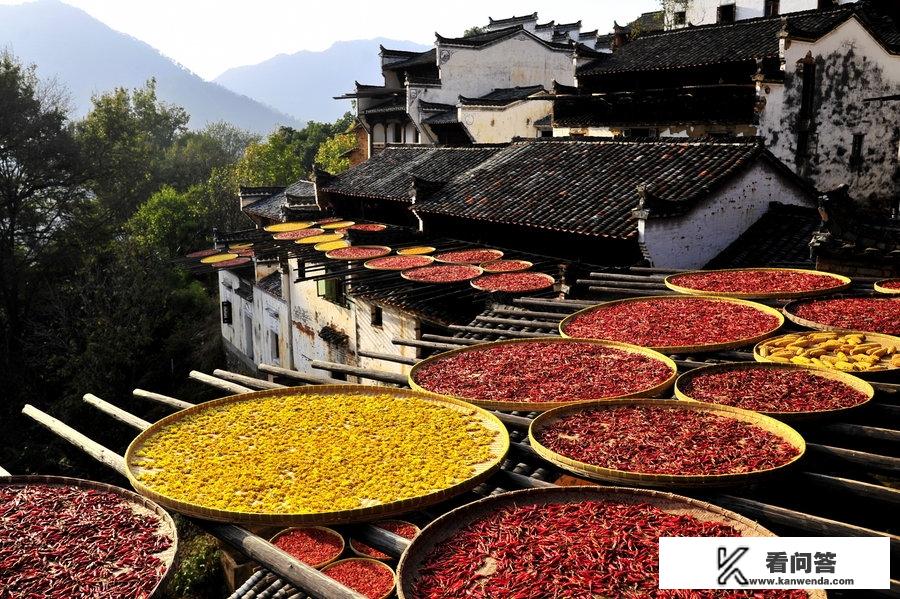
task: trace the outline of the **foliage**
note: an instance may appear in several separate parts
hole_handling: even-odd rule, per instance
[[[477,26],[473,26],[466,29],[463,34],[463,37],[470,37],[484,33],[486,31],[485,27]]]
[[[187,531],[187,526],[183,526],[184,519],[178,518],[179,530],[179,536],[184,535],[179,547],[178,566],[166,590],[166,597],[210,598],[224,596],[221,581],[221,565],[219,561],[219,550],[214,539],[205,534],[197,534],[195,530]]]
[[[347,132],[339,134],[332,137],[321,144],[316,155],[315,162],[317,166],[332,174],[338,174],[346,170],[350,167],[350,159],[346,154],[357,146],[357,139],[355,134]]]
[[[163,179],[167,185],[183,190],[189,186],[205,180],[217,169],[223,169],[232,165],[243,157],[245,149],[250,145],[259,141],[259,137],[227,123],[212,123],[202,130],[188,132],[178,137],[172,145],[168,148],[164,163]]]

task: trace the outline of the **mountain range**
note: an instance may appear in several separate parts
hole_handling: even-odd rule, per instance
[[[191,114],[190,127],[199,129],[211,122],[226,121],[253,132],[264,134],[281,125],[299,127],[309,120],[333,121],[349,108],[349,103],[334,101],[332,97],[353,88],[354,80],[374,82],[380,81],[379,44],[401,49],[420,49],[415,44],[382,39],[338,42],[323,52],[300,52],[289,55],[279,55],[259,64],[230,69],[213,81],[206,81],[144,42],[114,30],[81,10],[56,0],[39,0],[19,5],[0,5],[0,49],[7,49],[24,62],[36,64],[39,76],[54,79],[68,90],[74,118],[79,118],[91,109],[91,96],[118,87],[134,88],[142,86],[152,76],[157,80],[157,95],[164,101],[182,106]]]

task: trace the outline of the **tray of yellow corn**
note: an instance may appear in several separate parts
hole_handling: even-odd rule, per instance
[[[900,338],[883,334],[841,331],[833,331],[825,332],[816,331],[805,333],[794,333],[776,337],[759,342],[754,349],[754,357],[757,361],[798,365],[836,370],[855,374],[863,377],[893,375],[900,369]]]
[[[490,413],[462,401],[409,390],[353,385],[331,385],[280,389],[233,396],[201,404],[162,419],[140,434],[130,445],[125,456],[129,479],[138,492],[169,508],[195,517],[222,522],[280,526],[347,523],[383,518],[433,504],[472,489],[498,468],[510,445],[506,427]]]

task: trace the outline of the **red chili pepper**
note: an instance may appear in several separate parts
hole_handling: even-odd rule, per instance
[[[767,293],[790,292],[795,293],[821,291],[825,289],[842,287],[843,281],[827,273],[817,274],[788,270],[734,270],[732,271],[720,271],[689,273],[673,277],[669,280],[675,285],[693,290],[723,293]]]
[[[900,279],[893,279],[895,280],[882,281],[879,286],[889,289],[900,289]]]
[[[753,472],[783,465],[798,455],[799,449],[778,436],[750,423],[709,412],[668,407],[633,406],[593,408],[570,413],[539,431],[536,436],[537,441],[556,453],[595,466],[637,473],[683,475],[715,475]]]
[[[900,299],[886,298],[839,298],[835,299],[805,301],[795,306],[793,310],[794,314],[803,319],[841,329],[896,335],[900,334]]]
[[[398,255],[396,256],[387,256],[370,260],[366,262],[366,266],[374,269],[385,270],[404,270],[428,266],[433,262],[433,258],[426,256],[416,256],[418,255],[406,256]]]
[[[373,525],[398,535],[406,539],[411,540],[418,534],[419,530],[415,525],[404,521],[396,520],[385,520],[373,523]],[[352,549],[359,553],[371,558],[381,560],[386,560],[392,557],[358,540],[351,539],[350,544]]]
[[[336,249],[328,252],[328,256],[335,259],[356,260],[360,260],[376,258],[385,255],[391,251],[387,248],[375,246],[352,246]]]
[[[331,561],[337,558],[343,550],[343,542],[340,536],[320,528],[310,527],[308,528],[300,528],[288,531],[278,536],[275,540],[274,544],[298,560],[307,564],[317,566]]]
[[[553,278],[543,274],[528,272],[508,272],[510,273],[491,274],[479,277],[473,281],[473,285],[482,290],[497,292],[524,293],[542,290],[553,286],[555,282]]]
[[[370,599],[378,599],[388,593],[395,583],[392,570],[385,565],[366,560],[352,558],[338,563],[323,570],[323,573],[344,585],[364,595]]]
[[[465,250],[441,253],[434,257],[439,261],[454,264],[478,264],[499,259],[503,257],[503,252],[499,250],[487,249],[479,249],[475,250]]]
[[[309,229],[304,229],[293,231],[278,233],[274,235],[274,239],[279,240],[297,240],[322,234],[324,234],[324,230],[320,228],[307,228]]]
[[[425,283],[445,283],[462,282],[470,280],[480,276],[482,272],[480,268],[469,265],[440,265],[436,266],[429,266],[403,271],[403,276],[408,279],[413,281]]]

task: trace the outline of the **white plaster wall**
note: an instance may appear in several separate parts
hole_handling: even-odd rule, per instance
[[[292,340],[291,327],[286,302],[254,286],[253,318],[254,334],[254,351],[256,363],[265,363],[290,368],[291,362],[291,348]],[[278,345],[279,349],[277,359],[272,349],[272,333],[278,334]]]
[[[525,100],[503,107],[490,107],[460,106],[459,111],[459,117],[472,138],[477,143],[501,143],[508,142],[514,137],[535,137],[534,122],[552,113],[552,102],[540,100]]]
[[[230,301],[232,305],[232,324],[221,323],[221,330],[223,338],[230,343],[250,361],[257,364],[255,353],[257,349],[256,344],[256,335],[254,334],[253,348],[248,347],[246,335],[246,324],[245,315],[250,315],[250,331],[253,332],[253,303],[246,300],[236,293],[241,280],[230,271],[219,271],[219,285],[220,307],[222,301]]]
[[[736,19],[741,20],[760,17],[764,16],[765,0],[688,0],[682,3],[677,0],[666,4],[666,23],[671,29],[673,22],[673,16],[674,12],[686,10],[688,23],[695,25],[712,24],[717,22],[717,8],[721,5],[736,4]],[[818,7],[818,0],[780,0],[780,14],[814,9]],[[856,0],[839,0],[840,5]]]
[[[479,48],[438,47],[439,65],[442,85],[439,94],[443,99],[434,101],[455,104],[458,96],[478,97],[498,88],[537,85],[550,89],[554,80],[566,85],[574,85],[574,68],[571,53],[567,51],[551,50],[524,32],[501,42]]]
[[[374,352],[412,358],[416,358],[416,348],[399,346],[392,343],[392,339],[397,338],[418,339],[419,321],[412,316],[395,308],[384,306],[382,310],[382,326],[373,326],[371,317],[373,304],[359,299],[353,299],[353,308],[355,312],[357,339],[357,350]],[[402,364],[359,357],[358,362],[359,367],[377,369],[400,374],[408,374],[410,367]]]
[[[683,217],[642,220],[638,222],[639,237],[654,267],[681,269],[701,268],[726,248],[763,215],[768,209],[770,203],[775,201],[793,205],[808,205],[792,182],[765,163],[757,163],[732,182],[716,192]]]
[[[845,183],[850,184],[852,196],[862,199],[873,199],[898,193],[897,170],[897,127],[900,120],[900,102],[866,103],[865,99],[900,93],[900,56],[890,54],[853,18],[813,43],[793,41],[787,47],[785,57],[785,85],[769,84],[770,92],[766,97],[766,106],[760,116],[760,135],[764,137],[773,153],[786,164],[808,176],[819,189],[827,191]],[[816,123],[809,147],[809,166],[804,170],[796,164],[797,119],[802,85],[800,61],[811,54],[817,65]],[[865,168],[861,171],[851,170],[849,159],[854,133],[865,133],[864,150]]]

